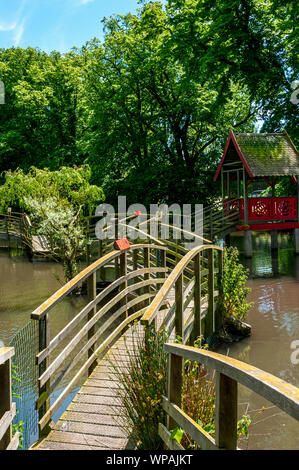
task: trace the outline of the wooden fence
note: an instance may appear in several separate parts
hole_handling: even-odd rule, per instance
[[[169,354],[168,371],[168,396],[164,397],[163,406],[168,418],[167,427],[162,423],[159,424],[159,434],[169,449],[178,450],[183,450],[182,446],[171,438],[171,430],[179,426],[204,450],[211,450],[224,449],[233,450],[237,449],[237,394],[238,382],[269,401],[295,419],[299,421],[299,389],[283,380],[246,363],[214,352],[177,344],[164,344],[165,351]],[[216,397],[215,438],[213,438],[181,409],[182,403],[182,393],[183,365],[186,360],[194,361],[216,371]]]
[[[12,383],[11,366],[12,358],[14,355],[14,348],[1,348],[0,351],[0,419],[0,450],[16,450],[19,445],[19,434],[17,431],[12,437],[12,422],[16,414],[16,404],[12,402]]]
[[[130,324],[142,316],[152,297],[156,295],[158,286],[164,282],[167,270],[164,253],[167,247],[146,244],[132,245],[128,250],[110,252],[89,266],[57,292],[32,313],[31,318],[39,323],[39,351],[36,360],[39,370],[39,377],[38,381],[39,395],[36,406],[39,411],[39,425],[40,435],[48,430],[48,425],[54,414],[75,386],[85,374],[90,374],[95,366],[97,358],[112,345]],[[82,287],[83,281],[87,281],[88,303],[54,338],[50,339],[50,314],[52,309],[76,288]],[[97,274],[112,262],[115,262],[115,280],[102,290],[97,288]],[[52,405],[50,407],[50,394],[57,386],[74,368],[86,354],[87,358]],[[57,347],[62,344],[63,340],[68,340],[62,349],[53,360],[51,358]],[[156,267],[151,261],[151,255],[155,251]],[[139,257],[143,258],[141,266]],[[96,344],[99,339],[101,344]],[[160,257],[156,256],[160,251]],[[160,265],[156,264],[160,259]]]
[[[150,306],[142,317],[141,322],[147,328],[156,321],[159,311],[161,307],[169,296],[170,292],[174,289],[174,302],[166,316],[160,325],[156,325],[157,329],[165,328],[169,336],[174,332],[175,336],[181,337],[183,342],[192,341],[201,336],[207,338],[221,327],[222,323],[222,316],[221,309],[217,307],[217,299],[221,294],[221,281],[223,266],[223,250],[221,247],[212,245],[204,245],[195,248],[182,257],[174,268]],[[216,284],[218,288],[216,291]]]
[[[4,247],[11,248],[15,244],[18,246],[22,246],[24,245],[32,249],[32,237],[31,230],[32,226],[29,218],[26,214],[13,212],[5,214],[0,214],[0,237],[6,242]]]

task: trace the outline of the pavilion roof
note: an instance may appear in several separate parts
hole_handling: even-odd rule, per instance
[[[214,180],[216,181],[220,172],[222,165],[228,163],[237,162],[241,160],[247,171],[250,177],[263,176],[268,176],[299,175],[299,156],[296,148],[285,130],[281,133],[235,133],[231,130],[221,162],[217,170]]]

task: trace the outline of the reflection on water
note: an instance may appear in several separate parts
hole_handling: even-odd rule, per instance
[[[252,290],[247,300],[255,302],[246,320],[252,327],[252,336],[238,343],[222,346],[219,351],[269,372],[299,387],[299,366],[291,363],[291,341],[299,339],[299,256],[294,255],[293,241],[290,234],[284,234],[280,235],[278,254],[271,256],[271,243],[270,236],[266,234],[255,234],[253,238],[253,260],[244,260],[243,255],[243,239],[239,237],[232,237],[231,244],[239,248],[242,260],[250,270],[250,279],[247,284]],[[244,387],[240,386],[239,391],[239,414],[245,413],[248,406],[254,423],[251,427],[251,431],[248,445],[249,449],[299,449],[299,423],[266,401]],[[267,409],[261,413],[253,410],[260,410],[263,406]]]

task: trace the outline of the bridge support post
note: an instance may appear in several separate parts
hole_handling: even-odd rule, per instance
[[[299,255],[299,229],[297,228],[295,229],[294,230],[294,236],[295,248],[294,246],[295,250],[295,254],[298,255]]]
[[[127,252],[125,252],[120,255],[120,276],[126,276],[127,274]],[[127,288],[128,284],[127,280],[125,280],[125,282],[120,286],[120,290],[124,290]],[[121,301],[120,305],[121,307],[125,305],[127,305],[127,297],[126,295],[122,301]],[[128,310],[125,311],[126,319],[128,316]]]
[[[38,320],[39,334],[39,352],[41,352],[49,346],[50,340],[50,328],[49,315],[48,313]],[[39,399],[42,403],[39,408],[39,420],[41,420],[50,408],[50,378],[42,387],[38,384],[38,393]],[[46,358],[39,364],[39,377],[48,369],[50,362],[48,353]],[[47,434],[50,430],[47,424],[43,429],[39,428],[39,438],[40,438]]]
[[[183,274],[181,274],[178,278],[175,284],[175,300],[176,304],[175,317],[175,335],[183,339],[183,285]]]
[[[216,372],[216,408],[215,431],[215,438],[217,447],[229,450],[236,450],[237,446],[237,382],[229,377],[219,372]]]
[[[220,301],[217,306],[216,308],[215,315],[215,331],[217,332],[221,329],[223,322],[223,312],[221,309],[223,293],[222,281],[223,275],[223,251],[218,251],[218,274],[217,278],[218,294],[218,298]]]
[[[278,250],[278,231],[276,230],[271,230],[271,250],[274,251]]]
[[[0,389],[1,393],[0,398],[0,421],[7,412],[11,411],[12,407],[11,382],[11,358],[14,354],[14,350],[12,347],[8,354],[3,354],[3,362],[0,356]],[[11,441],[12,435],[12,427],[10,424],[7,429],[4,433],[0,439],[0,450],[6,450],[8,446]],[[6,351],[3,348],[2,351]],[[0,433],[2,430],[0,428]]]
[[[201,326],[201,263],[200,265],[201,259],[201,255],[197,254],[194,259],[194,272],[195,276],[194,295],[194,325],[191,337],[191,344],[193,345],[197,338],[202,335]]]
[[[161,250],[160,252],[161,260],[161,267],[165,268],[167,267],[166,260],[166,252],[165,250]],[[165,279],[166,279],[167,275],[167,273],[165,272],[161,274],[161,277]]]
[[[245,232],[244,230],[244,243],[245,257],[247,258],[251,258],[252,256],[252,233],[250,230],[246,230]]]
[[[214,290],[214,253],[213,249],[209,249],[208,252],[208,310],[207,314],[205,318],[205,337],[208,338],[215,330],[215,313]]]
[[[150,266],[150,249],[148,248],[144,248],[143,252],[144,256],[144,266],[145,268],[149,268]],[[150,286],[147,286],[143,289],[145,289],[145,293],[149,294],[150,292]],[[149,273],[144,275],[144,280],[148,280],[150,279],[150,275]],[[150,299],[146,299],[144,302],[145,306],[149,306],[150,302]]]

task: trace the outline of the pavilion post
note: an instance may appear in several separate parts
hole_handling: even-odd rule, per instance
[[[248,208],[247,189],[247,176],[244,165],[243,167],[243,180],[244,202],[244,224],[248,226]],[[244,243],[245,257],[247,258],[251,258],[252,256],[252,234],[250,230],[245,230],[244,233]]]
[[[247,225],[248,225],[248,208],[247,189],[247,177],[244,165],[243,168],[243,182],[244,200],[244,224]]]
[[[298,255],[299,255],[299,228],[295,228],[294,231],[295,250],[295,254]],[[299,175],[297,175],[297,220],[299,223]]]
[[[222,206],[224,209],[224,196],[225,198],[224,193],[224,179],[223,170],[221,167],[221,185],[222,201]]]

